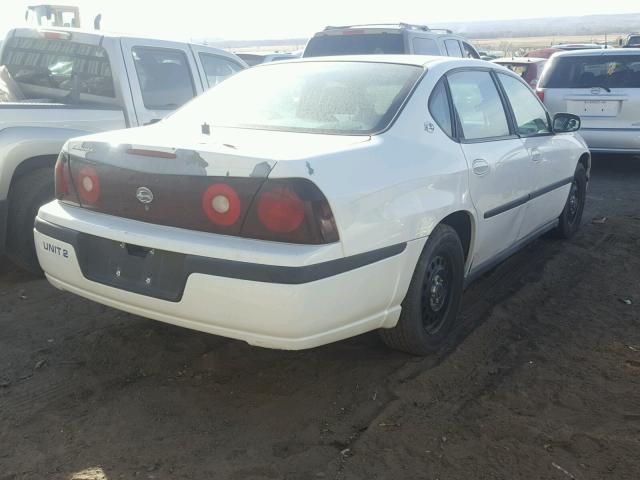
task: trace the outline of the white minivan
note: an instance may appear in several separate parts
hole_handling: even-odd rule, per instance
[[[559,112],[568,112],[581,116],[581,133],[592,152],[640,154],[640,49],[634,48],[619,49],[584,50],[555,53],[546,66],[538,85],[538,95],[552,114]]]

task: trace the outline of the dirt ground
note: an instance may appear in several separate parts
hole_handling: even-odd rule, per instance
[[[19,479],[113,480],[118,479],[434,479],[444,480],[525,479],[639,479],[640,470],[640,161],[606,159],[596,162],[582,230],[570,243],[543,237],[467,289],[456,341],[439,355],[422,359],[387,350],[374,333],[309,351],[287,352],[252,348],[243,343],[183,329],[126,314],[57,291],[41,279],[34,279],[4,263],[0,270],[0,480]]]

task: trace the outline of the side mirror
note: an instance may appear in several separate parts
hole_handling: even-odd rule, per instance
[[[568,133],[577,131],[580,129],[581,123],[580,117],[576,115],[568,113],[558,113],[553,117],[552,128],[554,133]]]

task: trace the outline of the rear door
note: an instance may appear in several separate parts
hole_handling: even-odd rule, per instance
[[[489,69],[463,69],[448,74],[447,78],[454,108],[456,113],[461,147],[470,168],[470,194],[477,211],[479,221],[473,263],[474,268],[481,266],[512,246],[517,240],[528,199],[534,184],[531,174],[532,169],[530,157],[521,140],[514,132],[508,120],[506,104]]]
[[[503,89],[511,110],[516,132],[521,138],[529,157],[529,164],[527,168],[531,176],[532,190],[520,231],[518,235],[519,239],[525,238],[556,219],[560,214],[567,198],[575,167],[575,145],[569,138],[553,134],[546,110],[534,93],[521,79],[506,73],[497,73],[496,75]]]
[[[165,41],[123,38],[121,42],[122,49],[133,98],[138,124],[143,125],[155,123],[196,96],[203,92],[203,86],[193,54],[187,44]]]

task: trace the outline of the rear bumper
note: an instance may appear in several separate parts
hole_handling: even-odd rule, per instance
[[[612,153],[626,153],[635,154],[640,153],[640,129],[631,128],[629,129],[605,128],[585,128],[580,128],[580,133],[591,151],[599,153],[611,152]]]
[[[8,200],[0,200],[0,255],[4,254],[6,250],[7,225],[8,223]]]
[[[47,221],[37,218],[35,235],[38,258],[47,277],[54,286],[100,303],[141,316],[192,329],[242,340],[257,346],[285,349],[303,349],[329,343],[382,327],[393,327],[399,318],[400,306],[425,239],[413,241],[391,250],[370,252],[364,257],[358,256],[299,266],[249,264],[225,259],[198,256],[203,267],[189,272],[185,277],[183,291],[178,301],[171,301],[116,287],[87,278],[83,272],[74,237],[83,233],[54,224],[49,213]],[[126,241],[125,232],[116,232],[115,236],[122,235],[122,241]],[[151,244],[159,239],[147,238]],[[300,258],[291,258],[292,263]]]

